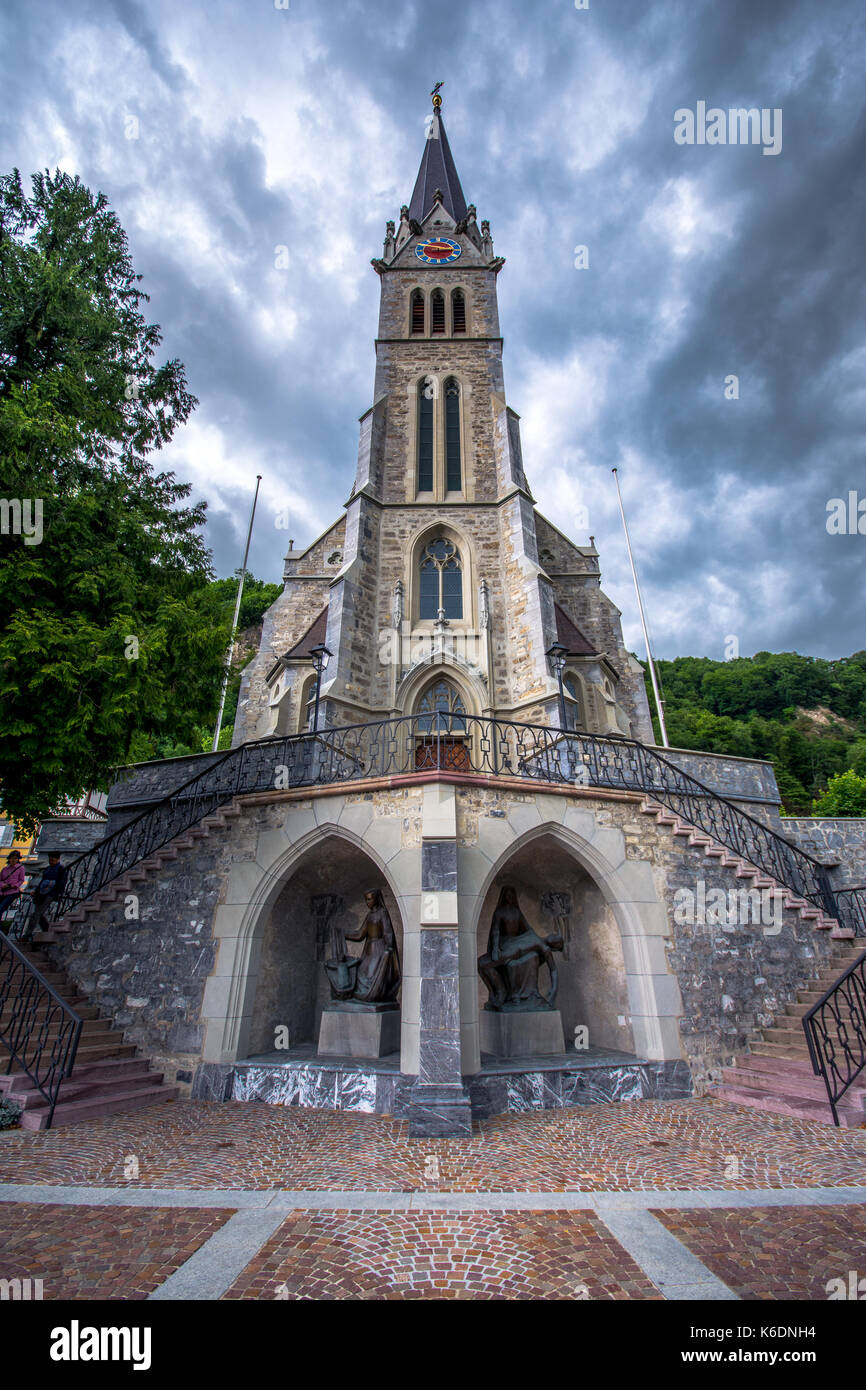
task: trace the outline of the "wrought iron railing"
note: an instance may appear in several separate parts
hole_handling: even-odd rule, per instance
[[[71,1074],[82,1030],[82,1019],[74,1009],[63,1000],[15,944],[0,933],[0,1042],[8,1051],[7,1075],[18,1064],[49,1104],[46,1128],[51,1127],[61,1082]]]
[[[853,930],[855,937],[866,937],[866,887],[853,887],[844,889],[836,889],[835,894],[838,910],[838,919],[841,926]]]
[[[641,792],[661,804],[831,916],[837,913],[827,870],[817,860],[676,766],[655,749],[623,737],[607,737],[466,715],[439,714],[396,718],[247,743],[227,753],[69,865],[64,893],[47,907],[46,917],[59,918],[99,889],[237,795],[283,789],[336,784],[432,772],[507,777],[541,783],[567,784]]]
[[[866,951],[857,960],[804,1016],[803,1021],[813,1072],[823,1078],[835,1126],[839,1125],[838,1106],[847,1091],[866,1065]]]

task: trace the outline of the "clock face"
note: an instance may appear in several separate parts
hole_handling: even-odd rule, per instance
[[[446,264],[459,258],[462,253],[462,249],[456,241],[443,237],[439,237],[420,243],[415,249],[415,255],[426,264]]]

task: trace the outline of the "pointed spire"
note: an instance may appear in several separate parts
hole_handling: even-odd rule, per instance
[[[438,82],[433,94],[433,114],[430,121],[426,145],[411,201],[409,211],[410,219],[420,223],[438,201],[458,223],[467,216],[467,207],[441,115],[442,100],[438,90],[442,84]]]

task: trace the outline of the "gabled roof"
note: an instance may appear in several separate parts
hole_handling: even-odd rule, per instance
[[[559,605],[554,604],[555,611],[557,634],[557,640],[566,650],[569,655],[599,655],[584,635],[565,613]]]
[[[442,194],[442,204],[457,223],[466,217],[467,207],[441,115],[440,109],[436,107],[433,114],[424,152],[409,209],[409,219],[421,223],[434,206],[434,196],[438,189]]]
[[[283,660],[305,659],[309,657],[311,650],[318,645],[324,643],[327,627],[328,606],[326,606],[319,614],[309,628],[294,646],[284,654]]]

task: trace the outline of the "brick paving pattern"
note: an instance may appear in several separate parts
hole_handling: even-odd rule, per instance
[[[45,1132],[14,1131],[0,1136],[0,1182],[160,1187],[396,1191],[601,1191],[861,1185],[866,1173],[866,1130],[846,1130],[759,1112],[709,1098],[671,1102],[647,1101],[501,1115],[476,1127],[471,1139],[408,1140],[405,1121],[379,1116],[240,1103],[183,1102],[97,1119],[88,1124]],[[130,1155],[139,1161],[136,1179],[125,1176]]]
[[[234,1213],[230,1210],[114,1207],[105,1209],[55,1204],[4,1203],[0,1209],[0,1278],[43,1279],[43,1300],[143,1299],[196,1252]]]
[[[344,1210],[325,1213],[293,1212],[223,1297],[230,1299],[347,1300],[446,1299],[519,1300],[662,1299],[660,1292],[591,1212],[402,1212]]]
[[[818,1207],[756,1207],[745,1209],[654,1209],[653,1214],[743,1300],[828,1300],[827,1283],[834,1279],[843,1279],[848,1294],[850,1271],[858,1271],[858,1279],[866,1274],[866,1206],[836,1206]]]

